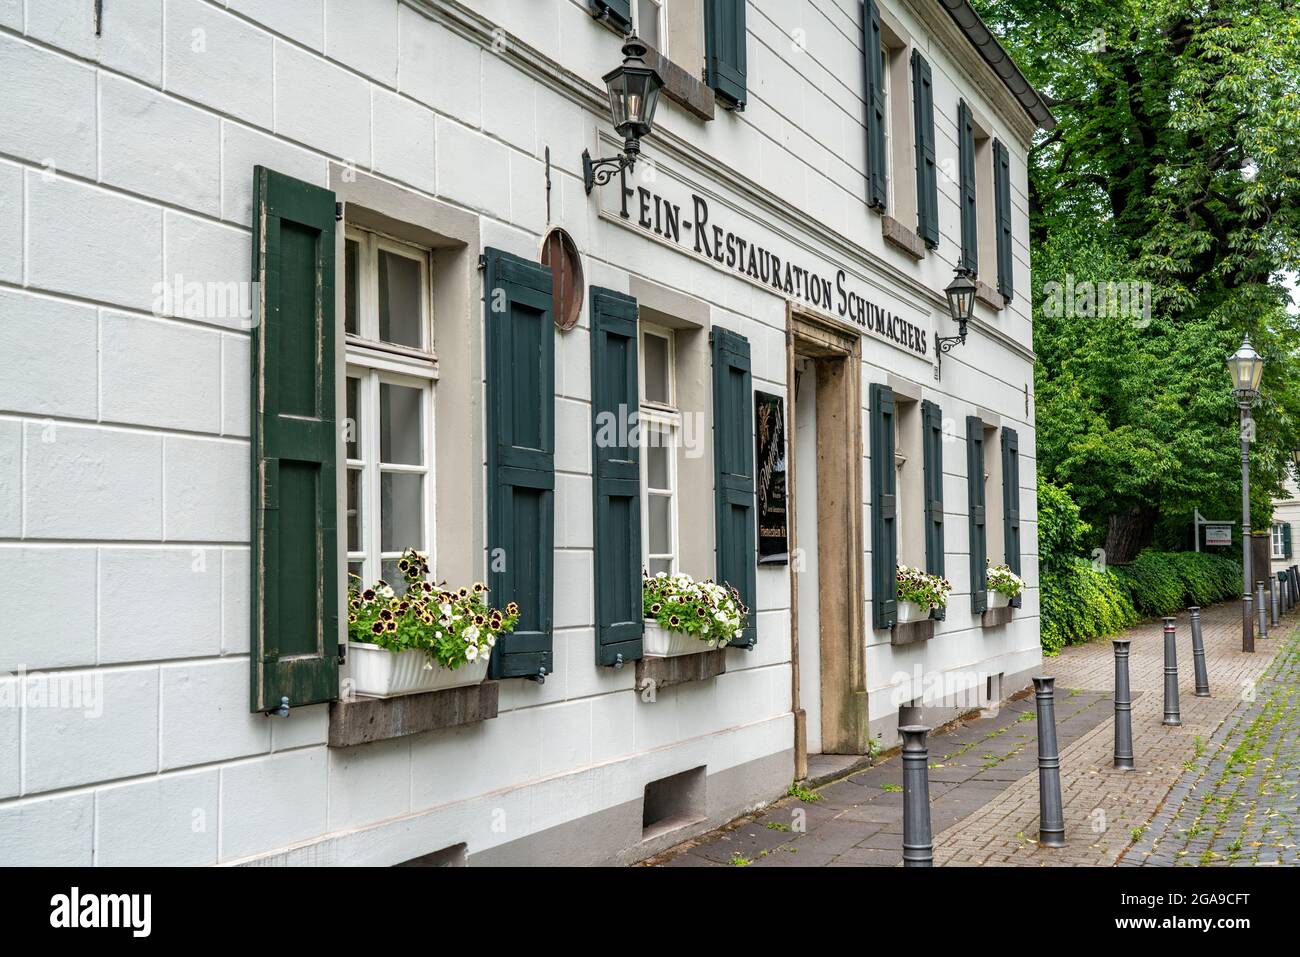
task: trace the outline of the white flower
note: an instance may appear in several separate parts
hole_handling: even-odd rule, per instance
[[[426,658],[423,666],[423,670],[428,671],[433,669],[433,662]]]
[[[487,638],[487,647],[490,648],[494,647],[496,642],[496,636],[489,634]]]
[[[475,661],[479,654],[477,646],[473,644],[468,644],[465,650],[467,661]]]
[[[463,637],[469,642],[474,642],[477,638],[479,634],[479,628],[475,625],[471,625],[466,630]]]

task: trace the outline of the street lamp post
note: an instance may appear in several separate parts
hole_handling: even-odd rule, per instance
[[[1240,410],[1240,429],[1242,485],[1243,611],[1243,628],[1242,647],[1244,652],[1254,652],[1254,637],[1252,607],[1250,495],[1249,476],[1249,448],[1253,426],[1250,409],[1258,398],[1264,359],[1251,345],[1247,336],[1239,348],[1227,361],[1233,380],[1233,391]]]

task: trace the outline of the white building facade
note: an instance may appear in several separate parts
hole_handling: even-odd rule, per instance
[[[897,744],[899,722],[939,723],[1022,690],[1040,661],[1026,153],[1051,114],[962,0],[134,0],[95,5],[67,0],[0,0],[0,740],[0,864],[588,864],[633,862],[780,796],[818,754],[861,755]],[[482,683],[391,698],[359,694],[347,642],[347,573],[391,580],[405,547],[427,553],[435,582],[489,584],[491,603],[519,602],[519,627],[496,645]],[[728,582],[751,611],[732,646],[673,658],[647,653],[640,612],[642,569]],[[637,164],[586,191],[582,158],[618,156],[602,76],[621,62],[624,34],[636,31],[666,86]],[[945,575],[953,585],[945,610],[917,616],[893,593],[897,563]],[[944,291],[960,267],[977,282],[975,310],[961,342]],[[1027,585],[1009,604],[983,586],[986,564],[1008,564]]]

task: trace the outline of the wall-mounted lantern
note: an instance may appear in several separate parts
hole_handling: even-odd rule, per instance
[[[976,290],[976,286],[966,270],[957,268],[955,277],[944,290],[951,318],[958,325],[958,336],[935,336],[937,362],[935,378],[940,378],[942,355],[949,352],[958,345],[964,344],[967,336],[968,323],[973,313]]]
[[[649,48],[635,36],[630,36],[623,46],[624,61],[621,65],[604,76],[614,129],[625,141],[623,152],[616,156],[593,160],[586,149],[582,154],[585,191],[589,194],[595,185],[606,185],[613,176],[625,169],[633,168],[640,152],[640,139],[652,132],[655,112],[663,82],[657,72],[643,61]]]

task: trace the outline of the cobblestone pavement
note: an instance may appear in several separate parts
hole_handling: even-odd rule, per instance
[[[1257,685],[1282,641],[1257,639],[1253,656],[1240,652],[1240,609],[1227,603],[1202,612],[1212,698],[1194,697],[1189,629],[1185,614],[1177,621],[1182,727],[1163,727],[1163,648],[1161,623],[1147,623],[1130,630],[1135,772],[1113,770],[1113,651],[1109,640],[1070,648],[1044,663],[1044,673],[1056,676],[1056,706],[1067,844],[1066,848],[1038,848],[1037,742],[1032,693],[988,716],[965,721],[930,737],[931,802],[936,865],[1114,865],[1134,841],[1145,839],[1152,819],[1167,797],[1175,804],[1187,768],[1211,769],[1223,749],[1213,739],[1220,726]],[[645,863],[656,866],[855,866],[900,864],[902,823],[901,764],[896,753],[872,767],[816,789],[812,802],[789,796],[756,814],[674,848]],[[1247,744],[1259,794],[1277,795],[1282,809],[1251,813],[1243,801],[1229,806],[1228,815],[1239,815],[1243,833],[1265,820],[1295,860],[1291,821],[1297,815],[1297,745],[1284,727],[1288,713],[1294,724],[1300,668],[1297,664],[1255,696],[1258,729]],[[1267,765],[1261,756],[1266,752],[1286,756]],[[1289,634],[1299,611],[1276,632]],[[1187,841],[1200,841],[1200,830]]]
[[[1121,859],[1121,865],[1296,865],[1300,862],[1298,818],[1300,814],[1300,635],[1294,633],[1257,687],[1254,700],[1242,704],[1208,744],[1202,757],[1187,770],[1144,835]]]

